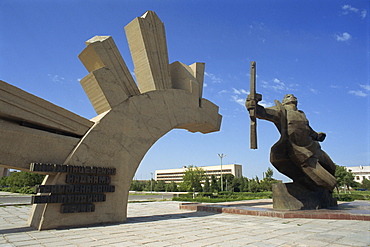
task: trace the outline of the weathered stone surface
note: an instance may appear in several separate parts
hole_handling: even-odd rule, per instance
[[[31,163],[35,161],[45,163],[63,163],[73,149],[79,142],[80,138],[72,137],[53,133],[46,131],[35,129],[29,127],[21,126],[18,124],[6,121],[0,119],[0,134],[1,138],[0,143],[0,165],[9,168],[28,171]]]
[[[35,161],[47,163],[52,162],[63,163],[71,151],[78,143],[81,137],[92,127],[94,123],[73,113],[13,86],[0,80],[0,134],[1,138],[0,145],[1,154],[0,165],[10,168],[24,170],[28,170],[30,163]]]
[[[87,47],[78,56],[90,73],[80,81],[94,108],[98,115],[110,109],[116,105],[122,102],[126,99],[131,96],[140,94],[136,84],[130,73],[113,40],[110,36],[96,36],[86,42]]]
[[[318,142],[324,141],[326,133],[316,132],[309,126],[309,123],[303,111],[297,109],[297,98],[291,94],[287,94],[281,103],[275,99],[276,106],[265,108],[255,103],[262,99],[255,99],[249,96],[246,102],[246,106],[248,110],[254,111],[257,118],[267,120],[273,122],[276,126],[281,135],[280,138],[271,149],[270,157],[270,161],[278,171],[292,179],[294,183],[305,188],[309,191],[326,191],[325,193],[332,192],[336,184],[336,180],[334,176],[336,167],[334,163],[326,153],[321,148]],[[292,193],[299,197],[294,200],[286,193],[286,204],[298,204],[292,207],[298,207],[301,201],[301,195],[308,196],[315,196],[315,194],[306,193]],[[282,201],[284,197],[280,192],[279,197],[280,205],[284,203]],[[322,208],[326,204],[320,204]]]
[[[273,208],[283,210],[307,210],[324,208],[333,207],[337,207],[337,201],[332,198],[332,194],[327,190],[319,187],[316,191],[309,190],[302,186],[298,184],[292,183],[278,183],[273,185]]]
[[[107,195],[106,203],[96,203],[95,212],[87,213],[83,215],[65,214],[59,213],[58,205],[39,205],[41,210],[45,210],[41,228],[54,228],[60,226],[67,226],[75,224],[92,224],[97,222],[122,222],[126,220],[126,211],[129,185],[142,159],[153,144],[171,129],[188,126],[191,131],[201,131],[206,133],[218,130],[219,126],[213,124],[214,120],[206,116],[217,114],[217,106],[210,113],[208,108],[204,109],[195,104],[196,108],[189,108],[190,102],[199,102],[197,97],[183,90],[153,91],[130,98],[107,113],[75,149],[69,159],[64,162],[71,165],[112,166],[117,168],[117,174],[113,176],[111,184],[115,186],[115,192]],[[56,184],[62,184],[66,177],[61,175],[56,179]],[[220,124],[220,117],[214,118],[219,120],[215,124]],[[166,104],[171,103],[169,108]]]
[[[0,119],[12,122],[26,126],[34,126],[34,128],[45,129],[56,132],[63,132],[80,136],[84,135],[93,124],[94,123],[69,111],[64,109],[38,97],[28,93],[18,88],[0,80]]]
[[[94,108],[97,114],[103,113],[111,109],[115,106],[123,101],[129,97],[118,83],[111,71],[105,67],[103,67],[98,69],[91,72],[80,81],[83,88]],[[106,97],[107,94],[110,97]]]
[[[140,94],[138,88],[117,47],[112,37],[108,36],[95,36],[89,40],[85,42],[87,46],[79,55],[80,60],[82,61],[86,68],[90,72],[105,67],[111,71],[117,82],[117,83],[128,96],[136,95]]]
[[[205,63],[197,62],[190,65],[189,66],[191,69],[193,73],[193,75],[196,79],[198,83],[199,87],[199,97],[202,98],[203,88],[204,77],[205,67]]]
[[[0,167],[0,178],[4,176],[7,176],[9,172],[7,168],[4,167]]]
[[[172,87],[176,89],[182,89],[187,91],[198,96],[198,97],[201,96],[200,91],[200,87],[197,80],[194,75],[195,73],[190,67],[178,61],[173,63],[170,66],[171,77]]]
[[[135,75],[141,93],[147,92],[153,90],[167,89],[172,88],[170,74],[165,31],[164,25],[158,17],[153,11],[147,11],[143,16],[136,18],[125,27],[126,34],[135,68]]]
[[[163,24],[155,14],[149,11],[142,17],[129,24],[129,35],[139,35],[138,46],[131,47],[131,52],[134,58],[135,73],[140,85],[141,94],[128,74],[123,61],[111,38],[107,36],[97,36],[87,42],[87,47],[79,56],[90,73],[80,82],[98,114],[90,121],[74,115],[59,107],[50,107],[48,102],[34,106],[24,102],[24,108],[29,111],[30,116],[37,116],[40,111],[52,121],[55,115],[60,125],[52,126],[57,133],[53,133],[48,129],[24,127],[15,122],[4,117],[11,113],[12,105],[0,90],[0,102],[8,103],[0,111],[0,165],[25,170],[32,163],[47,163],[74,166],[90,166],[115,168],[116,174],[107,179],[104,185],[114,186],[114,192],[101,196],[105,201],[98,200],[92,204],[85,195],[66,197],[46,197],[41,202],[54,202],[33,205],[28,224],[39,229],[79,226],[102,223],[124,222],[127,217],[127,205],[129,188],[133,177],[141,161],[146,153],[157,140],[174,128],[186,129],[192,132],[207,133],[220,130],[221,118],[216,105],[201,97],[204,69],[204,64],[196,63],[190,66],[179,63],[173,78],[179,86],[173,87],[168,66],[168,58]],[[69,174],[51,172],[45,179],[42,185],[73,185]],[[42,118],[32,117],[33,124],[37,126],[49,123]],[[78,127],[83,130],[80,135],[64,131]],[[84,205],[74,204],[73,197],[76,201],[84,199]],[[81,178],[77,180],[77,185],[89,180]],[[64,120],[70,118],[76,119],[78,124]],[[15,94],[28,94],[17,88]],[[68,200],[73,200],[61,206],[61,202]],[[16,103],[19,96],[12,96]],[[16,117],[23,116],[23,110]]]

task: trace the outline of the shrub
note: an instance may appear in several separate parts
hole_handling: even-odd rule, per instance
[[[14,193],[31,194],[35,194],[35,187],[32,187],[29,186],[25,187],[6,187],[0,188],[1,191],[4,191]]]
[[[346,201],[363,200],[370,200],[370,191],[353,191],[351,194],[347,193],[340,193],[338,196],[338,193],[333,193],[333,198],[337,199],[339,201]]]
[[[235,201],[246,200],[261,199],[272,198],[272,192],[261,192],[257,193],[249,192],[234,192],[224,191],[226,192],[212,193],[198,193],[196,197],[193,200],[192,195],[192,193],[184,194],[178,196],[180,197],[175,197],[171,200],[176,201],[186,201],[205,202],[214,203],[218,202]]]

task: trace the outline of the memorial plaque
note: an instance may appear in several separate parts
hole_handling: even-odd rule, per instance
[[[110,175],[116,174],[116,169],[114,168],[97,167],[89,166],[76,166],[53,164],[31,163],[30,167],[30,171],[34,172],[49,173],[67,173],[65,180],[66,185],[40,185],[36,186],[36,193],[48,194],[50,195],[40,195],[32,196],[32,204],[58,203],[62,203],[61,209],[60,213],[70,213],[93,212],[95,211],[95,207],[94,202],[106,202],[106,195],[102,193],[109,193],[115,191],[115,186],[110,185],[111,179]]]
[[[108,184],[111,182],[111,178],[108,176],[102,176],[86,175],[68,174],[67,174],[65,183],[82,184]]]
[[[37,186],[36,187],[36,193],[50,193],[57,194],[82,193],[101,193],[114,192],[115,190],[115,186],[111,185],[39,185]]]
[[[62,204],[61,209],[61,213],[76,213],[91,212],[95,212],[95,205],[91,203],[87,204]]]
[[[35,163],[31,163],[30,167],[30,171],[32,172],[53,173],[59,173],[57,172],[65,173],[84,174],[105,175],[115,175],[116,173],[116,168],[99,167],[91,166],[73,166],[69,165],[53,164]]]
[[[33,196],[32,198],[32,202],[33,204],[52,203],[85,203],[98,202],[102,202],[106,201],[106,195],[104,194],[69,194],[61,195],[57,194],[57,195],[52,194],[50,195],[41,195]]]

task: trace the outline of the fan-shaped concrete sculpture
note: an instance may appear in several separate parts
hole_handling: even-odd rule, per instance
[[[185,129],[191,132],[209,133],[220,130],[221,118],[216,105],[202,98],[204,63],[195,63],[189,66],[179,62],[169,64],[164,26],[155,13],[149,10],[142,16],[133,20],[125,28],[135,69],[136,84],[112,38],[108,36],[96,36],[86,42],[87,47],[78,56],[90,73],[80,82],[98,115],[94,119],[88,120],[1,81],[0,86],[0,163],[3,167],[28,170],[49,174],[38,189],[39,194],[33,198],[34,204],[29,220],[29,224],[39,229],[78,226],[102,223],[123,222],[127,217],[128,192],[133,177],[142,159],[153,144],[166,133],[173,129]]]

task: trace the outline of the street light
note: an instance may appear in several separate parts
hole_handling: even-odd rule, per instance
[[[151,194],[153,190],[152,186],[153,182],[153,173],[151,171],[150,175],[151,173]]]
[[[220,156],[221,163],[220,161],[221,165],[221,175],[220,173],[221,181],[221,191],[223,191],[223,181],[222,166],[222,161],[223,157],[227,156],[224,154],[218,154],[219,158]]]

